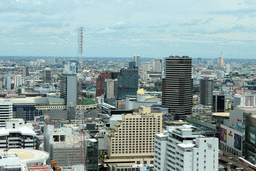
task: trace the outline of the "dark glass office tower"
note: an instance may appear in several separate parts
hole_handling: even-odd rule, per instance
[[[213,80],[209,80],[208,78],[205,78],[201,80],[200,85],[201,92],[200,99],[200,104],[207,105],[212,105],[213,95]]]
[[[165,76],[166,76],[162,81],[162,105],[165,107],[169,108],[169,113],[173,114],[175,117],[175,119],[184,119],[186,115],[191,115],[192,111],[192,90],[193,84],[191,76],[191,71],[192,59],[186,56],[178,57],[180,56],[171,56],[166,58],[165,59],[165,65],[166,63],[165,70]]]

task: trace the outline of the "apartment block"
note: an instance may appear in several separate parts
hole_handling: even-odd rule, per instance
[[[115,125],[115,128],[109,136],[110,141],[109,142],[109,149],[108,153],[109,159],[104,160],[104,163],[112,164],[116,164],[121,167],[121,166],[128,165],[130,166],[138,164],[149,164],[153,165],[154,147],[154,138],[155,134],[158,134],[162,132],[162,113],[151,113],[151,107],[141,106],[143,107],[139,107],[138,111],[131,114],[122,114],[122,120],[118,120],[119,125]]]
[[[202,136],[200,132],[197,128],[190,125],[184,125],[182,126],[174,127],[170,127],[164,134],[160,134],[156,135],[155,140],[154,170],[157,171],[210,171],[208,170],[214,171],[218,171],[218,138],[212,138]]]
[[[0,127],[5,127],[6,120],[14,118],[13,117],[13,104],[11,102],[3,101],[4,102],[0,102]]]
[[[21,148],[26,149],[34,149],[35,147],[36,134],[33,130],[32,128],[32,124],[25,124],[23,119],[11,119],[6,121],[6,127],[0,129],[0,150],[13,149],[17,149]]]

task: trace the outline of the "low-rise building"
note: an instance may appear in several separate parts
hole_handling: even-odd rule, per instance
[[[22,119],[12,119],[6,121],[6,127],[1,129],[0,130],[0,150],[11,149],[23,148],[26,149],[34,149],[36,144],[36,133],[33,131],[32,126],[31,124],[24,124],[24,120]]]

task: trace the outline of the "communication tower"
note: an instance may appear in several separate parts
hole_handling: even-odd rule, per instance
[[[79,61],[80,67],[78,67],[78,71],[80,68],[80,71],[82,71],[82,67],[83,63],[82,59],[83,51],[83,27],[79,27],[78,30],[78,50],[77,61]]]

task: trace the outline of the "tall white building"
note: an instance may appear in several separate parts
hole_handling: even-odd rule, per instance
[[[24,78],[19,75],[18,75],[14,77],[14,84],[15,88],[16,88],[23,85],[24,83]]]
[[[226,73],[230,73],[230,64],[226,64]]]
[[[181,126],[175,127],[170,127],[168,131],[163,134],[157,134],[155,137],[154,150],[155,148],[154,157],[154,170],[157,171],[211,171],[218,171],[218,139],[216,138],[203,137],[200,132],[197,128],[190,125],[185,125]]]
[[[151,66],[150,62],[143,62],[143,66],[142,73],[143,71],[142,75],[144,80],[146,80],[148,77],[148,72],[152,71],[151,70]]]
[[[8,74],[5,78],[5,89],[10,90],[11,88],[11,78]]]
[[[14,118],[13,117],[13,104],[10,102],[1,102],[0,105],[0,127],[5,127],[6,125],[6,120]]]
[[[162,75],[163,63],[163,62],[161,58],[155,58],[152,62],[152,68],[153,72],[161,73]]]
[[[139,69],[140,65],[140,56],[138,55],[134,55],[134,60],[136,64],[136,68],[137,66]]]
[[[105,79],[105,95],[107,99],[115,98],[115,82],[117,82],[117,79]]]

